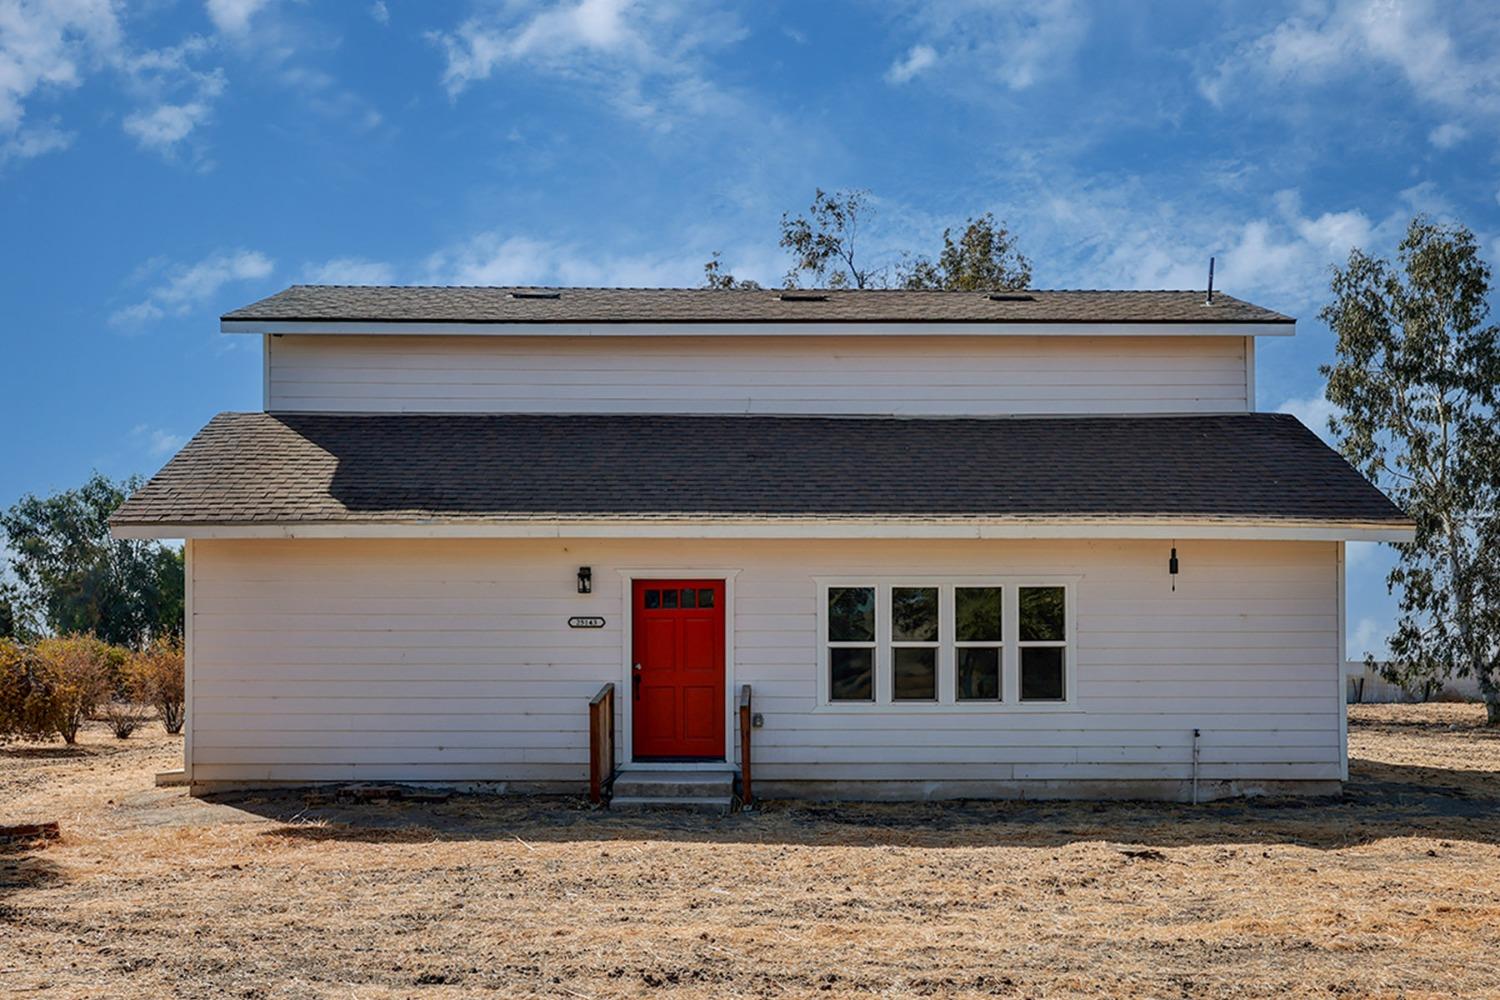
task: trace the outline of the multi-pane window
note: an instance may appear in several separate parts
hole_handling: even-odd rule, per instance
[[[892,698],[896,701],[937,701],[938,656],[940,647],[939,592],[938,587],[892,587],[891,592],[890,626],[891,630]]]
[[[858,580],[820,586],[823,690],[827,703],[997,705],[1007,703],[1066,703],[1069,699],[1070,587],[1064,584],[1015,584],[986,580],[944,582]]]
[[[956,587],[954,592],[956,701],[1000,701],[1001,695],[1003,644],[1003,587]]]
[[[1020,587],[1018,595],[1018,630],[1020,665],[1020,697],[1022,701],[1063,701],[1066,696],[1066,592],[1064,587]]]
[[[873,702],[875,697],[876,616],[874,587],[829,587],[827,594],[827,638],[829,681],[829,700],[844,702]]]

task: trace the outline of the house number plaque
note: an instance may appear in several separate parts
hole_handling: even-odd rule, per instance
[[[584,628],[603,628],[607,621],[602,617],[596,617],[580,616],[568,618],[568,626],[575,629]]]

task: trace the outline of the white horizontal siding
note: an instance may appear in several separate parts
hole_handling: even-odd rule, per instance
[[[1180,542],[1181,570],[1174,593],[1165,572],[1167,547],[1153,541],[801,542],[458,540],[199,540],[192,543],[192,764],[195,781],[405,780],[582,781],[586,778],[586,703],[603,683],[621,681],[623,658],[621,567],[735,569],[734,682],[751,684],[766,726],[756,732],[757,775],[766,780],[1031,781],[1185,779],[1191,775],[1191,730],[1201,729],[1202,778],[1336,780],[1340,764],[1336,552],[1334,543]],[[1075,576],[1077,702],[1061,711],[826,710],[817,706],[815,576]],[[574,594],[574,573],[580,563],[593,566],[595,594]],[[603,630],[569,630],[572,615],[603,616]]]
[[[1217,412],[1247,410],[1245,337],[1004,337],[852,338],[823,336],[698,338],[608,337],[440,337],[287,335],[269,338],[268,409],[274,411],[407,412],[718,413],[956,415],[1035,413]]]

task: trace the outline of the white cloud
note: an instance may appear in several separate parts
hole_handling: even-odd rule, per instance
[[[320,263],[311,263],[304,265],[303,273],[305,282],[318,284],[381,285],[393,283],[395,271],[389,263],[353,257],[339,257]]]
[[[184,436],[144,424],[138,424],[131,431],[131,439],[149,455],[154,458],[160,458],[178,451],[187,442]]]
[[[937,63],[937,53],[930,45],[919,44],[912,47],[905,57],[892,63],[885,76],[886,81],[895,84],[904,84],[920,73]]]
[[[721,111],[733,102],[707,78],[702,61],[705,54],[740,41],[746,33],[735,17],[686,0],[582,0],[555,7],[522,2],[472,17],[450,32],[431,32],[428,37],[441,46],[447,58],[443,81],[451,97],[505,68],[517,67],[575,81],[603,97],[627,116],[668,128],[673,117]]]
[[[480,233],[458,244],[430,255],[425,264],[429,284],[481,285],[536,285],[645,287],[695,285],[702,281],[702,265],[708,254],[683,253],[655,256],[624,256],[601,254],[589,247],[574,246],[492,231]]]
[[[27,102],[39,89],[73,89],[80,85],[91,65],[113,59],[123,43],[116,4],[110,0],[0,0],[0,145],[13,157],[33,156],[62,147],[57,129],[23,130]]]
[[[110,318],[111,325],[125,329],[137,328],[166,316],[181,316],[215,296],[224,285],[233,282],[258,280],[269,276],[274,268],[273,261],[258,251],[241,250],[213,254],[195,263],[171,268],[163,280],[149,290],[147,296],[138,302],[115,311]]]
[[[216,71],[210,74],[194,74],[199,78],[197,96],[183,103],[160,103],[150,110],[137,111],[127,116],[122,123],[123,130],[137,141],[141,148],[168,155],[197,128],[211,118],[214,100],[223,93],[224,79],[221,72]]]
[[[388,24],[390,19],[389,11],[386,3],[382,0],[376,0],[371,6],[369,11],[372,18],[378,23],[382,25]]]
[[[1439,149],[1446,150],[1455,146],[1469,136],[1469,130],[1456,122],[1447,122],[1431,130],[1428,137],[1430,142]]]
[[[74,134],[61,130],[54,122],[33,126],[24,126],[9,136],[0,139],[0,168],[12,159],[23,160],[68,148],[75,138]]]
[[[920,40],[911,50],[905,63],[896,63],[887,73],[888,81],[900,83],[940,62],[969,78],[976,75],[991,78],[1014,92],[1024,90],[1049,77],[1067,71],[1091,23],[1086,8],[1074,0],[916,0],[907,4],[906,27]],[[902,71],[915,61],[909,72]]]
[[[1348,636],[1346,642],[1348,659],[1362,661],[1366,655],[1372,655],[1377,659],[1387,659],[1389,651],[1389,638],[1393,630],[1392,626],[1373,617],[1366,616],[1359,619],[1352,634]]]
[[[206,12],[217,30],[225,35],[244,35],[248,30],[253,16],[268,4],[268,0],[205,0]]]
[[[1337,415],[1337,408],[1323,396],[1317,396],[1286,399],[1276,408],[1276,412],[1295,416],[1306,426],[1325,440],[1329,440],[1331,436],[1328,427],[1328,420]]]
[[[1235,99],[1264,100],[1245,85],[1258,80],[1275,85],[1309,86],[1363,74],[1378,74],[1377,79],[1388,79],[1392,70],[1420,100],[1466,115],[1494,115],[1500,112],[1500,67],[1490,55],[1500,32],[1500,12],[1492,5],[1461,5],[1418,0],[1338,0],[1332,3],[1304,2],[1297,13],[1243,45],[1199,81],[1200,92],[1218,107]]]

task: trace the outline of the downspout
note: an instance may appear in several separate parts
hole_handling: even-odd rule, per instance
[[[1200,732],[1196,727],[1192,732],[1192,804],[1196,806],[1199,802]]]

